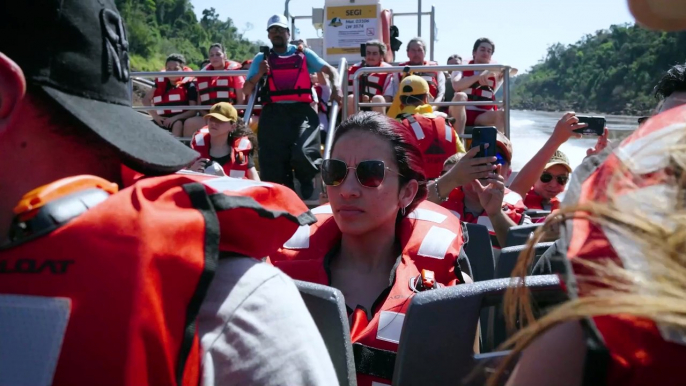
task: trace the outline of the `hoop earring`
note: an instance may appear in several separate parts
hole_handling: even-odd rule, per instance
[[[406,207],[402,207],[400,211],[401,212],[401,216],[404,217],[406,214]]]

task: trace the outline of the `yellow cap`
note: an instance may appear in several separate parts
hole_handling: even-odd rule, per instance
[[[225,102],[221,102],[212,106],[209,113],[203,117],[206,118],[213,117],[221,121],[226,122],[231,121],[236,122],[238,119],[238,115],[237,110],[229,103]]]
[[[398,91],[400,95],[421,95],[430,93],[428,82],[419,76],[413,75],[409,75],[403,79],[400,83]]]

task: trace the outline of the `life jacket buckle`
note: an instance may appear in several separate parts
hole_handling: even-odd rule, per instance
[[[439,286],[435,279],[435,275],[433,271],[424,269],[423,268],[418,276],[410,278],[410,282],[409,285],[411,290],[416,293],[423,291],[439,288]]]

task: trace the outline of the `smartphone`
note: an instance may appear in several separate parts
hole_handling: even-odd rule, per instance
[[[264,59],[266,60],[269,55],[270,51],[270,48],[267,46],[260,46],[260,52],[263,53]]]
[[[366,43],[364,43],[360,45],[360,54],[362,58],[365,58],[366,56]]]
[[[578,120],[579,118],[579,123],[585,123],[589,125],[584,128],[573,130],[574,132],[579,133],[583,135],[593,135],[602,136],[606,125],[606,121],[605,117],[601,116],[591,116],[577,115]]]
[[[472,137],[471,148],[480,147],[480,149],[475,158],[484,157],[492,157],[496,155],[497,143],[497,129],[493,126],[484,126],[482,127],[478,126],[472,128]],[[485,143],[489,145],[488,148],[484,148]]]

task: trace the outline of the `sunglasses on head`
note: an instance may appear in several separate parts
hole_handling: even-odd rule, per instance
[[[394,171],[385,166],[384,162],[379,160],[367,160],[359,162],[356,167],[349,166],[343,161],[336,159],[328,159],[323,161],[321,168],[321,176],[325,185],[330,186],[337,186],[341,185],[347,176],[348,170],[353,169],[359,183],[363,186],[371,188],[375,188],[381,185],[385,178],[386,170],[396,174],[402,176],[399,172]]]
[[[547,172],[543,172],[540,177],[540,181],[544,183],[548,183],[552,181],[554,177],[558,183],[558,184],[562,185],[566,185],[568,181],[569,177],[566,175],[561,175],[553,176],[552,174]]]

